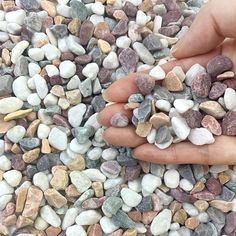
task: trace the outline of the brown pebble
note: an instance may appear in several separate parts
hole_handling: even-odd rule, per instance
[[[5,65],[10,66],[11,64],[11,59],[9,50],[5,48],[2,49],[2,54],[1,54],[3,62]]]
[[[194,205],[199,211],[200,212],[204,212],[208,209],[209,205],[209,203],[207,201],[203,200],[197,200],[194,204]]]
[[[137,236],[137,230],[135,229],[129,229],[125,231],[122,235],[123,236]]]
[[[217,80],[222,81],[227,79],[231,79],[234,78],[235,75],[233,71],[227,71],[217,76]]]
[[[4,121],[4,116],[0,115],[0,133],[3,134],[5,133],[10,129],[16,125],[16,122],[14,121],[10,121],[8,122]]]
[[[150,211],[148,212],[144,212],[142,215],[142,221],[145,225],[149,225],[153,220],[158,213],[157,211]]]
[[[52,150],[51,149],[48,139],[42,139],[42,142],[41,151],[43,154],[47,154],[51,153]]]
[[[172,71],[170,71],[166,76],[164,80],[163,81],[162,85],[168,89],[169,91],[174,92],[178,92],[183,91],[184,87],[183,88],[183,84],[180,78]]]
[[[54,189],[48,189],[44,192],[44,196],[48,203],[50,205],[56,208],[60,208],[64,206],[67,202],[67,199],[61,194],[56,190]]]
[[[151,194],[151,196],[153,204],[153,211],[159,211],[163,209],[163,203],[161,199],[155,194]],[[148,170],[149,171],[145,172],[143,173],[147,173],[150,171]],[[148,163],[146,162],[140,162],[143,163]]]
[[[63,20],[65,19],[65,17],[58,15],[54,17],[54,22],[57,26],[57,24],[62,24]]]
[[[144,12],[147,12],[151,10],[153,6],[153,4],[151,0],[145,0],[141,2],[141,5],[140,3],[138,7],[139,9],[140,10]]]
[[[207,102],[202,102],[199,106],[200,109],[209,115],[210,115],[216,118],[216,119],[220,119],[224,117],[226,113],[222,106],[217,102],[215,101],[205,101]]]
[[[182,204],[175,200],[173,202],[172,201],[169,207],[169,208],[172,212],[172,215],[174,215],[177,211],[181,209],[182,205]]]
[[[153,115],[152,116],[149,121],[156,129],[160,128],[162,126],[168,126],[170,121],[169,115],[168,117],[165,113],[161,112],[158,112],[160,113],[157,113]]]
[[[15,211],[15,206],[16,206],[13,202],[9,202],[9,204],[8,202],[5,208],[2,212],[2,215],[5,217],[12,215]]]
[[[3,219],[2,224],[9,227],[10,226],[15,225],[17,220],[17,218],[15,214],[8,216],[7,217]]]
[[[121,229],[119,229],[115,231],[112,233],[108,235],[110,236],[122,236],[123,232],[123,230]]]
[[[15,154],[22,154],[22,151],[19,145],[15,143],[14,143],[11,149],[11,152]]]
[[[21,228],[26,226],[33,225],[34,221],[32,219],[25,217],[24,217],[21,215],[20,215],[17,220],[16,224],[17,228]]]
[[[41,122],[38,118],[37,120],[34,120],[29,126],[26,132],[26,137],[34,137],[39,125]]]
[[[200,222],[199,221],[197,218],[198,217],[192,217],[188,218],[185,222],[185,226],[190,229],[193,230],[198,226]]]
[[[137,222],[140,222],[142,219],[142,215],[140,211],[130,211],[129,213],[128,211],[128,215],[133,221]]]
[[[94,32],[94,26],[92,22],[88,20],[86,20],[81,24],[79,36],[81,45],[86,45],[92,36]]]
[[[213,200],[210,202],[210,206],[211,206],[218,209],[223,212],[226,213],[230,211],[232,211],[233,205],[233,203],[232,202],[228,202],[223,200]]]
[[[23,154],[22,159],[23,157],[24,162],[29,163],[30,163],[36,160],[37,159],[38,159],[40,152],[40,148],[36,148],[34,149],[29,151]]]
[[[22,216],[29,218],[33,220],[37,217],[40,205],[43,198],[43,194],[42,191],[37,188],[33,186],[28,188],[27,196],[23,212],[22,211]]]
[[[140,105],[140,103],[130,102],[132,103],[128,103],[124,105],[124,109],[127,110],[132,110],[139,107]]]
[[[57,190],[65,190],[68,185],[69,181],[69,179],[67,171],[59,168],[55,168],[55,165],[52,169],[52,172],[53,176],[50,182],[51,186]]]
[[[61,232],[61,228],[60,227],[56,227],[50,226],[46,229],[46,232],[47,236],[56,236]]]
[[[128,18],[123,10],[115,10],[113,14],[113,17],[117,20],[127,20]]]
[[[138,136],[143,137],[147,137],[147,136],[150,132],[152,128],[152,124],[148,122],[143,122],[145,123],[139,123],[137,126],[136,131],[135,131]]]
[[[178,210],[174,215],[173,218],[173,222],[180,223],[178,224],[184,225],[187,218],[187,213],[182,209]]]
[[[213,116],[207,115],[202,119],[201,124],[204,128],[206,128],[213,134],[218,136],[222,134],[222,129],[220,124]]]
[[[27,194],[28,190],[29,189],[24,188],[20,190],[17,195],[16,202],[16,210],[14,210],[18,213],[22,212],[25,204]]]
[[[100,197],[104,196],[103,183],[101,182],[93,182],[92,185],[92,189],[94,190],[95,194],[96,197]]]
[[[80,194],[77,190],[76,187],[72,184],[70,184],[67,188],[66,186],[65,192],[68,197],[76,197],[80,196]]]
[[[196,192],[201,192],[205,187],[205,185],[203,181],[198,181],[193,187],[190,193],[191,194],[198,193]]]
[[[99,39],[104,39],[106,35],[110,33],[110,30],[108,24],[105,22],[102,22],[98,23],[95,27],[94,32],[94,36]]]
[[[111,51],[111,47],[109,43],[104,40],[100,39],[97,41],[98,46],[101,50],[102,52],[106,54],[110,52]]]
[[[88,236],[102,236],[103,234],[101,227],[99,224],[96,224],[89,226],[87,233]]]
[[[79,36],[79,32],[81,24],[81,22],[79,18],[76,18],[72,20],[68,25],[68,29],[70,32],[72,34],[76,36]]]
[[[81,94],[79,89],[75,89],[73,90],[67,91],[66,93],[66,97],[68,101],[71,105],[76,105],[80,103],[81,103]]]
[[[223,185],[228,182],[231,178],[230,175],[225,172],[222,172],[218,174],[218,178],[221,184]]]
[[[50,93],[51,93],[56,96],[59,97],[64,97],[65,95],[64,88],[60,85],[54,85],[51,90]]]

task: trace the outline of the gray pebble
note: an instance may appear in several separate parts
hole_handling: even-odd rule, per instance
[[[115,215],[120,208],[122,207],[123,203],[122,199],[118,197],[108,197],[104,202],[102,208],[107,213],[111,215]]]
[[[163,48],[163,46],[161,42],[159,37],[153,33],[152,33],[148,35],[143,41],[144,46],[150,51],[152,52],[153,51],[159,50]]]
[[[103,99],[102,95],[97,95],[99,96],[96,96],[92,99],[91,104],[92,105],[95,112],[99,112],[103,110],[105,108],[106,104],[105,100]]]
[[[154,98],[158,99],[159,100],[166,100],[170,102],[171,104],[174,100],[174,97],[165,87],[157,86],[154,88],[154,92],[153,94]]]
[[[37,32],[41,30],[42,26],[42,20],[37,13],[33,12],[31,12],[24,20],[24,22],[25,26],[26,26]]]
[[[92,82],[90,78],[87,78],[87,79],[81,82],[79,86],[80,91],[83,96],[84,97],[88,97],[92,95]]]
[[[50,29],[55,37],[58,38],[63,38],[67,36],[68,34],[68,32],[67,25],[63,24],[57,24],[59,25],[54,25],[50,27]]]
[[[44,112],[48,115],[52,116],[56,114],[61,114],[61,107],[57,105],[53,105],[55,106],[50,106],[45,109]]]
[[[148,212],[152,210],[153,209],[152,198],[150,195],[149,196],[143,197],[141,202],[136,208],[138,211],[143,212]]]
[[[142,94],[138,93],[134,94],[133,94],[129,96],[128,101],[129,103],[133,102],[138,103],[140,103],[144,101],[144,98]]]
[[[179,165],[178,169],[179,173],[183,178],[187,179],[190,183],[195,184],[196,182],[195,178],[194,177],[193,172],[190,165],[186,164],[187,165]]]
[[[21,147],[26,150],[31,150],[40,146],[40,139],[36,138],[24,138],[19,142]]]
[[[231,191],[230,189],[225,186],[224,187],[223,185],[221,194],[219,198],[221,200],[229,201],[232,201],[235,196],[235,192]]]
[[[0,96],[4,96],[12,93],[12,87],[13,79],[11,75],[4,75],[0,76]]]
[[[83,21],[87,18],[88,14],[88,11],[86,7],[82,2],[74,0],[72,0],[71,2],[70,0],[71,14],[72,18],[78,18],[82,21]]]
[[[20,0],[20,3],[23,7],[24,8],[29,11],[33,11],[39,9],[40,5],[38,1],[36,0]]]
[[[139,108],[134,109],[133,112],[134,116],[138,119],[138,121],[142,123],[147,121],[149,119],[151,112],[151,101],[147,99],[148,100],[145,100],[141,103]]]
[[[131,157],[125,154],[121,154],[117,156],[117,159],[118,163],[122,166],[133,166],[137,165],[137,161]]]
[[[121,210],[118,210],[116,214],[112,216],[112,219],[117,226],[123,228],[135,228],[135,222],[129,218],[127,214]]]
[[[78,127],[74,128],[74,135],[78,143],[81,144],[86,143],[91,136],[94,135],[95,130],[94,129],[92,126],[88,126],[84,127]]]
[[[155,142],[158,144],[166,143],[166,142],[170,141],[171,137],[172,138],[170,130],[167,126],[163,126],[161,127],[157,130],[156,139],[155,137]]]
[[[105,196],[110,197],[119,197],[120,195],[121,187],[118,185],[112,188],[107,189],[105,193]]]
[[[28,75],[28,61],[26,57],[22,56],[17,60],[17,61],[14,68],[14,75],[18,77],[19,76],[23,76]]]

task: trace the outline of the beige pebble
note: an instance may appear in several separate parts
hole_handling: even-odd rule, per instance
[[[15,5],[15,1],[2,1],[1,3],[4,11],[6,12],[11,11],[14,9]]]
[[[76,105],[80,103],[81,103],[81,94],[79,89],[74,89],[76,90],[67,91],[66,94],[67,101],[72,105]]]
[[[109,43],[107,41],[100,39],[99,39],[97,43],[99,48],[100,48],[103,53],[109,53],[111,51],[111,47]]]
[[[29,151],[23,154],[22,159],[23,159],[25,163],[31,163],[38,159],[40,152],[40,148],[36,148],[34,149]]]
[[[21,228],[27,226],[33,225],[34,221],[32,219],[25,217],[24,217],[21,215],[20,215],[17,220],[16,224],[17,228]]]
[[[142,221],[142,215],[140,211],[132,211],[128,212],[128,215],[133,221],[138,222]]]
[[[37,120],[35,120],[31,123],[27,129],[26,133],[26,137],[34,137],[39,125],[41,122],[38,118]]]
[[[176,44],[178,40],[178,38],[172,38],[159,33],[155,33],[155,36],[156,34],[159,38],[167,40],[168,44],[171,45]]]
[[[29,218],[33,220],[37,217],[40,205],[43,198],[43,194],[41,190],[33,186],[32,186],[28,188],[27,196],[23,212],[22,211],[22,216]]]
[[[79,155],[68,164],[68,168],[71,170],[77,170],[81,171],[85,169],[85,161],[83,156],[78,154]]]
[[[69,101],[65,98],[60,98],[59,97],[58,104],[63,110],[65,110],[70,107],[70,105]]]
[[[48,203],[50,205],[56,208],[60,208],[66,204],[67,203],[67,199],[60,193],[57,190],[53,189],[48,189],[44,192],[44,196]]]
[[[49,41],[45,39],[44,39],[37,41],[34,45],[33,44],[34,48],[40,48],[49,43]]]
[[[4,116],[2,115],[0,115],[0,133],[4,134],[5,133],[10,129],[16,125],[16,122],[13,120],[8,122],[4,121]]]
[[[222,81],[226,79],[230,79],[235,78],[235,75],[233,71],[227,71],[217,76],[217,79],[221,81]]]
[[[63,170],[64,169],[56,168],[58,169],[54,169],[52,173],[53,173],[53,176],[50,182],[50,183],[54,189],[59,190],[65,190],[69,183],[69,179],[67,171]]]
[[[59,67],[60,63],[61,63],[60,59],[57,58],[52,60],[52,64],[57,67]]]
[[[109,5],[112,5],[117,1],[113,0],[108,0],[105,2]]]
[[[222,172],[218,174],[218,178],[221,184],[223,185],[228,182],[231,178],[230,175],[225,172]]]
[[[169,72],[168,72],[164,80],[163,81],[162,85],[168,89],[168,90],[172,92],[176,92],[183,91],[183,84],[180,78],[172,71],[171,71]]]
[[[51,93],[56,96],[59,97],[64,97],[65,95],[64,88],[60,85],[54,85],[51,90],[50,93]]]
[[[149,121],[156,129],[160,128],[162,126],[168,126],[170,122],[170,120],[169,116],[162,112],[158,113],[157,113],[153,115],[152,116]]]
[[[57,26],[57,24],[62,24],[63,20],[65,19],[65,17],[58,15],[54,17],[54,22]]]
[[[185,222],[185,226],[190,229],[193,230],[198,226],[200,222],[199,221],[197,218],[198,217],[192,217],[188,218]]]
[[[28,190],[27,188],[23,188],[18,192],[16,200],[16,210],[14,210],[18,213],[22,212],[24,208],[24,205],[25,203]]]
[[[9,50],[5,48],[3,48],[2,51],[2,59],[4,64],[8,66],[11,65],[11,61],[10,54]]]
[[[142,222],[146,225],[152,224],[150,223],[152,222],[154,218],[158,213],[157,211],[151,211],[147,212],[144,212],[142,215]]]
[[[232,211],[233,205],[233,203],[232,202],[228,202],[223,200],[213,200],[210,202],[210,206],[214,207],[218,209],[223,212],[228,213],[226,212]]]
[[[128,19],[128,18],[124,11],[122,10],[115,10],[113,14],[113,17],[117,20],[124,20]]]
[[[152,124],[148,122],[144,122],[146,123],[139,123],[137,126],[136,130],[136,134],[141,137],[147,137],[147,136],[150,132],[152,128]]]
[[[61,233],[61,229],[62,228],[58,227],[49,226],[46,230],[46,235],[49,236],[55,236],[59,235],[60,231]]]
[[[203,181],[198,181],[193,187],[193,188],[190,193],[191,194],[192,194],[202,191],[205,187],[205,185]]]
[[[8,114],[4,117],[4,121],[9,121],[21,118],[23,118],[29,114],[31,111],[32,113],[32,109],[28,109],[24,110],[19,110]]]
[[[104,196],[103,183],[101,182],[93,182],[92,185],[93,190],[94,190],[96,198],[97,197],[103,197]]]
[[[174,215],[177,211],[181,209],[182,205],[182,204],[175,200],[172,202],[171,203],[169,208],[172,212],[172,215]]]
[[[17,218],[15,214],[11,214],[13,215],[7,216],[7,217],[3,219],[2,224],[9,227],[10,226],[12,226],[16,224]]]
[[[172,70],[175,75],[183,82],[185,80],[186,76],[181,66],[175,66]]]
[[[46,11],[51,17],[55,17],[57,12],[56,13],[56,8],[54,3],[50,1],[44,0],[42,0],[41,3],[41,5],[42,9]]]
[[[15,154],[21,154],[22,152],[22,151],[19,145],[15,143],[14,143],[12,147],[11,146],[11,151]]]
[[[144,12],[147,12],[151,10],[153,6],[153,4],[151,0],[144,0],[140,3],[142,4],[139,4],[138,9]]]
[[[123,236],[137,236],[137,230],[135,229],[129,229],[125,231],[122,235]]]
[[[132,103],[127,103],[124,105],[124,109],[127,110],[132,110],[139,107],[140,105],[140,103],[130,102]]]
[[[194,206],[200,211],[198,212],[205,212],[208,208],[209,207],[209,203],[207,201],[203,200],[196,200],[198,201],[194,202]]]
[[[187,213],[182,209],[178,210],[174,215],[173,218],[173,222],[174,222],[184,225],[185,222],[187,218]]]
[[[42,139],[42,141],[41,152],[45,154],[51,153],[52,150],[51,149],[48,139]]]
[[[218,102],[214,101],[205,101],[207,102],[203,102],[199,105],[199,109],[203,111],[209,115],[211,115],[217,119],[219,119],[223,118],[226,113],[226,112],[223,108]]]
[[[69,30],[71,34],[78,36],[79,35],[79,31],[80,29],[81,23],[80,19],[76,18],[72,20],[68,25],[68,30]]]

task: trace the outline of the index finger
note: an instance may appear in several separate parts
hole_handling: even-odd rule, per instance
[[[135,83],[135,78],[136,78],[138,74],[148,73],[150,71],[143,71],[145,72],[132,73],[117,81],[110,85],[108,89],[107,89],[103,92],[103,96],[105,100],[111,102],[120,103],[127,102],[128,99],[130,95],[139,92],[139,91]],[[198,63],[204,66],[206,66],[207,62],[212,58],[220,53],[220,49],[217,49],[207,54],[188,58],[179,60],[174,60],[160,66],[164,69],[165,73],[166,72],[170,71],[173,67],[178,66],[176,65],[181,66],[184,71],[187,71],[193,64]]]

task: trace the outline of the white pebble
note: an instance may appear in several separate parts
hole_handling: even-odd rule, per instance
[[[207,212],[203,212],[199,213],[199,215],[197,217],[198,220],[202,223],[208,223],[210,219],[209,218],[209,214],[208,216]]]
[[[60,74],[61,77],[67,79],[68,79],[75,75],[76,71],[76,67],[74,63],[68,60],[64,60],[66,61],[61,62],[59,66]]]
[[[85,114],[86,110],[87,109],[85,104],[81,103],[82,104],[79,104],[69,109],[68,114],[68,120],[72,127],[76,127],[80,126],[81,123],[83,119],[83,115]]]
[[[104,58],[103,63],[104,68],[109,69],[116,69],[119,65],[119,63],[118,58],[116,53],[112,51],[113,52],[111,52]]]
[[[141,60],[142,61],[147,64],[149,65],[153,65],[155,61],[154,57],[153,56],[143,44],[139,42],[135,42],[133,45],[133,48],[136,52]]]
[[[115,225],[112,219],[106,216],[103,216],[100,220],[100,224],[102,229],[105,234],[110,234],[112,233],[119,228],[117,225]]]
[[[159,33],[159,30],[162,26],[162,17],[158,15],[156,17],[155,15],[154,21],[153,32],[155,33]]]
[[[217,174],[221,172],[227,171],[229,168],[229,166],[227,165],[212,165],[209,170],[211,172],[209,173],[216,174]]]
[[[33,77],[35,74],[39,74],[41,71],[41,69],[39,65],[35,63],[32,62],[28,64],[28,68],[29,74],[30,77]],[[33,80],[32,78],[29,78],[28,81],[28,87],[31,89],[35,89],[35,83],[34,85],[33,87],[30,83],[29,85],[30,80],[33,81]]]
[[[91,7],[92,12],[98,15],[103,15],[105,11],[105,6],[100,2],[96,2],[92,4]]]
[[[46,222],[54,227],[59,227],[61,224],[61,220],[60,218],[56,213],[49,205],[46,205],[42,207],[40,211],[40,215]]]
[[[91,15],[89,19],[93,24],[95,27],[98,23],[103,22],[105,21],[103,16],[95,14],[94,14],[92,15]]]
[[[26,11],[25,11],[22,9],[19,10],[7,12],[5,15],[5,18],[8,23],[16,23],[20,25],[23,25],[25,17],[26,17]]]
[[[193,108],[194,104],[195,103],[191,100],[181,99],[176,99],[173,104],[178,113],[182,114],[183,113],[187,111],[192,108]]]
[[[39,216],[38,216],[35,221],[34,223],[34,227],[39,230],[45,230],[49,226],[47,222]]]
[[[21,76],[17,78],[13,81],[12,87],[13,91],[13,92],[15,96],[23,101],[26,101],[28,97],[32,92],[31,91],[28,87],[27,82],[28,82],[28,78],[25,76]]]
[[[23,126],[17,125],[7,131],[7,135],[6,133],[8,139],[12,142],[14,143],[18,143],[24,136],[26,132],[26,130]]]
[[[0,156],[0,170],[5,171],[12,169],[11,168],[11,162],[5,155],[1,155],[3,156]]]
[[[151,224],[150,230],[153,235],[159,235],[163,234],[169,230],[171,223],[172,214],[170,210],[169,209],[165,209],[159,213],[153,220]]]
[[[76,139],[75,137],[70,143],[70,146],[69,146],[72,151],[79,154],[83,155],[84,154],[88,151],[92,144],[92,143],[89,139],[86,143],[82,144],[79,144]]]
[[[126,48],[130,47],[131,43],[132,42],[130,38],[126,36],[121,36],[117,38],[116,41],[116,46],[120,48]]]
[[[40,48],[31,48],[28,50],[28,54],[30,58],[36,61],[40,61],[43,60],[44,56],[44,51]]]
[[[181,179],[179,184],[180,188],[184,190],[185,191],[191,191],[193,187],[193,184],[186,179]]]
[[[188,137],[189,141],[195,145],[200,145],[211,144],[215,142],[215,139],[212,134],[208,129],[204,128],[196,128],[191,130],[189,135]]]
[[[47,75],[50,77],[54,76],[59,75],[59,71],[57,67],[53,65],[46,65],[45,70],[46,68]]]
[[[48,139],[49,142],[51,146],[61,151],[66,149],[67,147],[67,137],[66,133],[65,133],[59,129],[55,127],[50,131],[50,133]]]
[[[67,38],[58,38],[58,45],[57,45],[59,50],[63,53],[64,52],[69,52],[70,50],[67,43]]]
[[[92,149],[87,152],[87,157],[91,160],[97,160],[101,157],[102,153],[102,149],[100,147],[96,147]]]
[[[1,189],[0,193],[0,197],[8,194],[12,194],[14,192],[14,188],[9,185],[5,180],[1,180],[3,181],[0,181],[0,189]]]
[[[180,176],[177,170],[173,169],[170,169],[166,171],[164,175],[164,181],[165,185],[169,188],[177,188],[179,184],[180,178]]]
[[[72,35],[70,35],[67,39],[67,44],[70,51],[77,55],[82,55],[86,53],[85,49],[79,44],[76,42]]]
[[[157,130],[154,128],[152,128],[152,129],[148,135],[147,134],[147,139],[148,143],[152,144],[156,142],[155,141]]]
[[[0,139],[0,157],[3,153],[4,154],[5,143],[4,140]]]
[[[49,181],[48,177],[45,173],[41,172],[36,173],[33,177],[33,184],[38,187],[43,191],[46,191],[49,187]]]
[[[202,66],[199,64],[194,64],[186,73],[186,77],[185,81],[186,85],[191,86],[191,84],[194,79],[195,78],[199,75],[205,73],[206,73],[206,69]]]
[[[41,101],[41,100],[37,93],[33,93],[31,94],[27,97],[27,101],[30,105],[35,106],[36,106],[40,105]]]
[[[225,105],[228,110],[235,110],[236,108],[236,94],[235,90],[231,88],[227,88],[225,91],[224,97],[224,101]]]
[[[102,152],[102,157],[103,159],[108,161],[116,159],[116,158],[119,154],[118,150],[114,148],[110,147],[111,148],[104,149]]]
[[[85,122],[84,126],[93,126],[93,128],[97,131],[101,126],[102,125],[98,122],[97,118],[97,114],[99,113],[94,113],[93,115],[89,117],[89,119]]]
[[[142,184],[142,189],[149,193],[153,193],[156,189],[156,188],[160,187],[162,183],[161,178],[158,177],[154,175],[150,174],[145,174],[142,179],[141,186]]]
[[[156,66],[152,69],[151,70],[149,73],[150,77],[151,76],[156,80],[163,80],[165,78],[166,74],[164,70],[158,65]]]
[[[70,7],[65,4],[57,4],[56,6],[56,10],[58,15],[63,16],[69,18],[71,18],[71,7]]]
[[[46,58],[51,61],[52,60],[60,58],[61,54],[60,50],[55,46],[51,44],[47,44],[43,46],[42,49],[44,52]]]
[[[139,10],[138,9],[136,16],[136,23],[141,26],[145,26],[146,24],[149,20],[149,18],[143,11]]]
[[[120,185],[124,183],[124,178],[120,177],[116,177],[118,178],[111,179],[107,179],[104,183],[104,189],[106,190],[110,188],[114,187],[118,185]]]
[[[79,225],[90,225],[98,223],[101,218],[102,218],[101,214],[98,211],[94,210],[88,210],[81,212],[76,218],[76,223]]]
[[[94,181],[105,182],[106,178],[107,177],[103,174],[102,174],[100,170],[91,168],[89,169],[87,169],[82,171],[90,180],[94,182]]]
[[[77,208],[73,208],[75,207],[68,209],[63,219],[62,225],[62,229],[65,230],[70,226],[74,224],[75,222],[75,220],[79,212],[79,209]]]
[[[129,206],[124,203],[123,204],[121,209],[123,209],[121,210],[128,213],[129,212],[132,210],[132,207]]]
[[[22,178],[22,175],[20,171],[16,170],[10,170],[6,172],[3,175],[3,176],[6,181],[10,186],[14,187],[18,186]]]
[[[167,148],[171,145],[173,141],[173,137],[171,136],[170,140],[164,143],[160,144],[159,144],[155,142],[155,144],[158,148],[162,150]]]
[[[163,100],[157,100],[155,106],[156,104],[156,107],[160,110],[165,112],[169,112],[171,108],[171,105],[169,101]]]
[[[142,190],[141,178],[137,178],[137,179],[130,181],[128,181],[128,185],[129,189],[130,189],[136,192],[141,192]]]
[[[181,140],[185,140],[188,136],[190,132],[190,129],[187,124],[185,120],[186,119],[175,117],[174,116],[171,120],[172,127],[174,132],[175,132],[176,136],[180,138]]]
[[[89,63],[83,68],[82,73],[83,75],[88,78],[91,78],[92,80],[96,78],[99,71],[99,68],[97,64],[95,63]]]
[[[128,188],[122,188],[121,192],[121,196],[125,204],[126,204],[130,207],[135,207],[141,202],[142,198],[142,196],[134,191]]]
[[[87,236],[87,234],[83,227],[79,225],[72,225],[74,226],[69,226],[66,230],[66,236]]]
[[[9,36],[8,33],[4,32],[0,32],[0,42],[7,42],[5,41],[9,40]]]
[[[15,64],[19,58],[23,53],[28,46],[29,46],[29,42],[25,40],[18,42],[12,50],[11,55],[11,59],[12,63],[14,63]]]
[[[36,88],[37,93],[41,99],[44,99],[48,93],[48,88],[46,80],[41,76],[40,75],[36,75],[32,78],[34,78],[34,81]]]
[[[47,94],[43,101],[43,102],[45,106],[45,107],[54,106],[52,105],[57,105],[58,101],[58,97],[57,97],[54,95],[50,93],[48,94]]]
[[[12,197],[13,196],[9,194],[7,195],[0,196],[0,211],[4,210],[7,204],[11,201]]]
[[[182,205],[184,210],[185,210],[187,214],[193,217],[193,216],[197,216],[199,213],[196,207],[189,203],[183,203]]]

